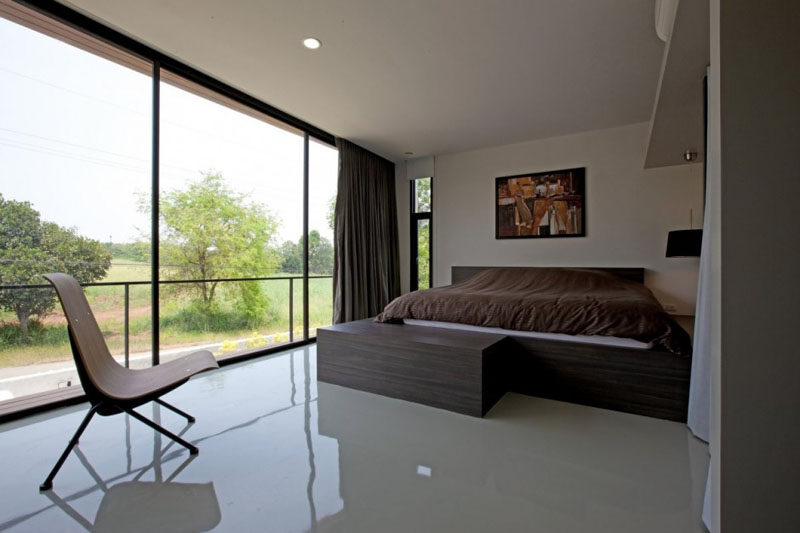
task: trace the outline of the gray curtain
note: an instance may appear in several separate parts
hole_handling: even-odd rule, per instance
[[[334,324],[371,317],[381,312],[386,304],[400,294],[397,215],[394,173],[394,164],[346,140],[337,138],[336,143],[339,153],[338,193],[335,211],[334,229],[335,249],[333,278],[334,286]]]

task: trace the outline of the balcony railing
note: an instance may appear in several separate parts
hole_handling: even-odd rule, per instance
[[[269,276],[265,277],[241,277],[202,279],[163,280],[156,281],[160,285],[239,282],[288,281],[288,342],[293,342],[295,337],[294,318],[295,305],[294,298],[294,286],[295,280],[303,281],[303,276]],[[81,283],[81,287],[122,287],[124,292],[123,319],[124,367],[130,367],[130,310],[131,294],[130,287],[135,286],[151,286],[153,281],[137,281],[101,282]],[[0,290],[14,290],[53,289],[50,284],[30,284],[28,285],[0,285]],[[332,275],[309,275],[307,279],[331,279]]]

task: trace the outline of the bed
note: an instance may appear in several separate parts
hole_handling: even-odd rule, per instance
[[[643,268],[550,269],[564,271],[567,278],[587,275],[597,287],[597,294],[605,293],[608,287],[624,286],[638,303],[640,312],[620,307],[614,292],[606,303],[587,290],[584,299],[600,312],[588,316],[588,325],[550,319],[562,308],[564,317],[582,314],[568,307],[574,296],[549,294],[557,309],[542,318],[542,307],[526,315],[518,310],[527,294],[528,282],[507,281],[517,275],[513,267],[452,267],[453,288],[474,286],[481,276],[490,280],[484,295],[472,304],[458,301],[452,306],[466,316],[466,325],[426,318],[439,318],[450,301],[441,295],[448,290],[436,289],[402,297],[391,303],[375,321],[362,321],[325,328],[318,333],[319,379],[482,417],[505,390],[678,421],[685,421],[688,398],[691,347],[688,335],[668,316],[643,285]],[[491,307],[494,311],[477,318],[464,310],[471,305],[476,308]],[[544,335],[514,329],[522,323],[546,328]],[[510,288],[518,288],[511,303],[494,297]],[[637,315],[651,315],[646,322]],[[522,274],[530,269],[516,267]],[[617,339],[608,333],[622,333]],[[458,289],[452,298],[460,298]]]

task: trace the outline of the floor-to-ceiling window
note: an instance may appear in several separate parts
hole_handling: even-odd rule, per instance
[[[221,355],[289,341],[302,334],[303,301],[302,294],[302,255],[290,257],[284,243],[303,240],[303,188],[304,134],[162,69],[160,89],[160,280],[176,282],[161,285],[160,329],[162,353],[175,353],[174,348],[200,344]]]
[[[66,271],[81,281],[110,348],[121,363],[136,368],[164,361],[201,346],[222,357],[252,352],[313,336],[316,327],[330,323],[332,311],[332,209],[336,194],[337,153],[328,135],[287,115],[275,118],[267,106],[194,71],[139,44],[135,54],[108,41],[126,43],[104,28],[102,41],[79,30],[7,0],[0,0],[0,185],[0,401],[77,385],[64,320],[52,290],[43,285],[45,272]]]
[[[0,285],[18,287],[0,290],[0,400],[76,385],[79,381],[71,357],[64,316],[51,288],[18,288],[46,284],[42,274],[56,271],[67,272],[83,283],[115,282],[111,285],[86,287],[86,293],[112,354],[124,363],[126,350],[131,366],[149,365],[152,330],[150,319],[150,270],[147,266],[151,239],[149,217],[139,209],[139,195],[148,195],[151,187],[150,166],[151,157],[152,63],[25,10],[8,12],[0,21],[0,216]]]

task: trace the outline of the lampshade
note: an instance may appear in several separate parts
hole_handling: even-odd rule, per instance
[[[702,238],[702,229],[691,229],[689,230],[678,230],[669,232],[666,253],[666,257],[700,257]]]

